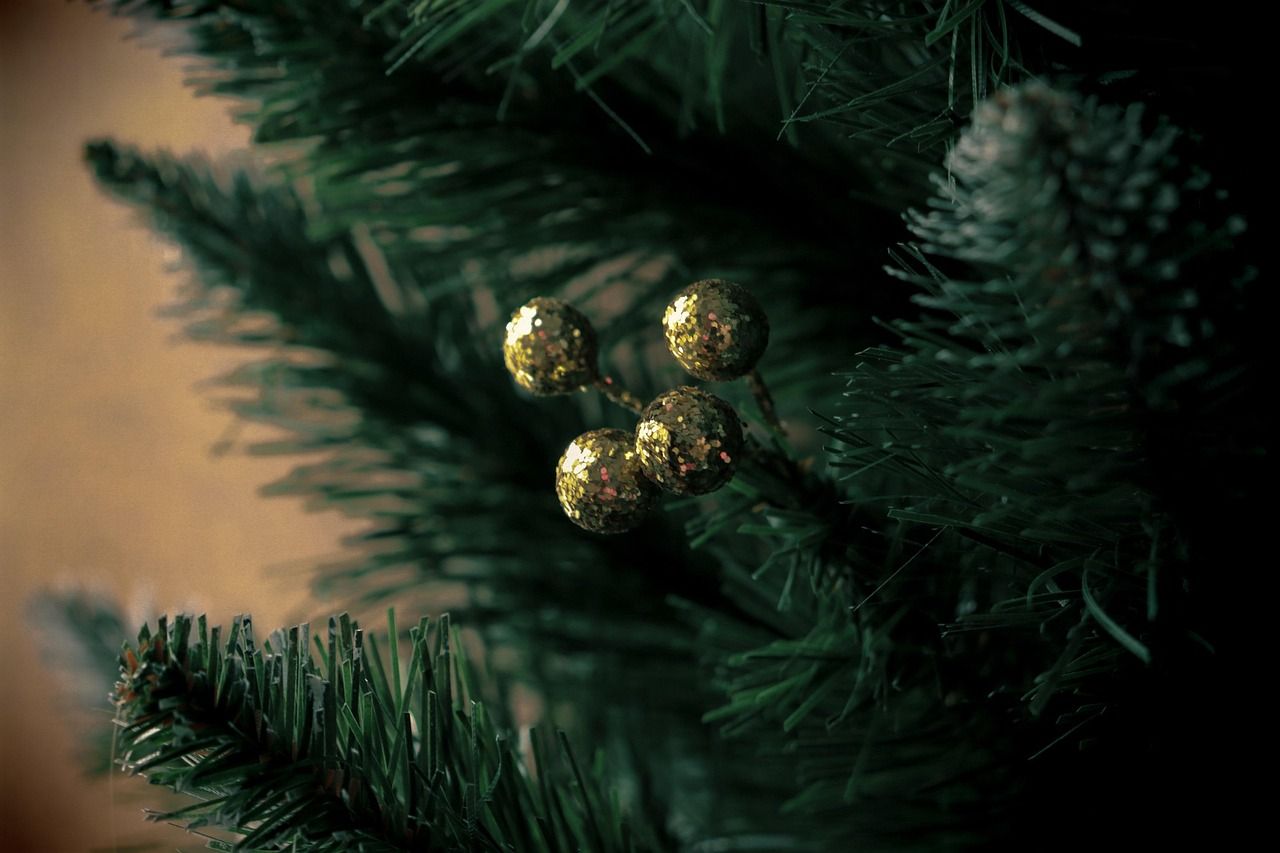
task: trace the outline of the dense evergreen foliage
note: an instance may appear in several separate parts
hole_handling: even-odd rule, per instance
[[[224,378],[239,415],[286,431],[253,453],[312,454],[268,489],[367,520],[344,561],[316,569],[316,592],[364,616],[390,602],[402,614],[449,609],[484,666],[468,671],[449,627],[389,633],[385,656],[343,615],[311,649],[305,625],[256,646],[247,618],[226,633],[178,616],[126,647],[118,713],[124,765],[201,800],[172,819],[224,828],[249,849],[707,850],[1044,849],[1090,839],[1189,837],[1218,814],[1235,640],[1224,575],[1251,546],[1267,438],[1258,406],[1257,278],[1248,186],[1239,200],[1223,191],[1244,169],[1225,158],[1228,105],[1204,103],[1211,80],[1239,83],[1244,73],[1187,17],[1145,18],[1134,5],[772,0],[420,0],[411,4],[284,0],[105,3],[183,41],[199,90],[236,97],[273,165],[240,170],[100,139],[86,149],[97,179],[183,246],[197,274],[174,308],[191,337],[252,347],[261,355]],[[687,381],[661,347],[662,306],[683,284],[713,276],[741,282],[763,302],[775,334],[761,366],[789,432],[770,433],[745,386],[719,385],[762,445],[723,491],[675,502],[633,534],[593,537],[564,520],[551,486],[555,458],[584,429],[631,424],[594,396],[533,400],[516,389],[500,364],[501,329],[511,310],[536,294],[570,299],[597,322],[608,370],[644,399]],[[515,728],[510,690],[538,695],[556,739]]]

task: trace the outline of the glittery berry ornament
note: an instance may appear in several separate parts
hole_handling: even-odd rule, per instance
[[[743,451],[744,437],[739,418],[731,405],[720,398],[692,387],[684,386],[663,393],[645,408],[636,430],[636,451],[644,475],[668,492],[684,495],[698,495],[717,490],[732,477]]]
[[[721,381],[736,379],[752,371],[767,347],[769,335],[768,319],[758,301],[745,288],[728,281],[712,279],[693,283],[680,292],[667,307],[662,321],[669,351],[686,371],[699,379]]]
[[[657,487],[643,476],[635,447],[636,436],[632,433],[616,429],[600,429],[583,433],[571,443],[558,462],[556,476],[556,492],[566,515],[578,526],[597,533],[620,533],[636,527],[656,505],[659,493]]]
[[[598,379],[596,335],[588,319],[569,304],[554,298],[536,297],[516,310],[507,324],[503,350],[505,365],[520,386],[539,396],[573,393],[595,383]]]

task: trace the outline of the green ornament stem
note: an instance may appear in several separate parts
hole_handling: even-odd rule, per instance
[[[750,391],[760,410],[765,423],[780,437],[785,437],[786,432],[777,414],[773,398],[758,369],[753,369],[745,377]]]
[[[638,397],[618,385],[611,377],[605,376],[595,380],[591,386],[602,394],[611,402],[637,415],[643,412],[644,405]]]

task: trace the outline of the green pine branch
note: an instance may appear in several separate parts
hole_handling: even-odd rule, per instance
[[[481,700],[447,616],[435,627],[425,619],[409,631],[408,654],[402,667],[394,617],[387,637],[388,660],[346,615],[331,619],[325,636],[310,637],[307,624],[276,633],[259,646],[247,616],[235,621],[228,632],[184,616],[160,620],[154,633],[146,626],[122,655],[122,680],[118,687],[119,752],[127,769],[197,800],[192,806],[152,816],[192,828],[215,827],[234,834],[234,849],[315,851],[441,849],[555,851],[660,849],[653,830],[627,817],[616,790],[609,790],[599,768],[584,770],[561,733],[550,743],[531,730],[531,755],[525,754],[504,722],[505,710],[490,710]]]
[[[650,141],[651,155],[629,144],[614,121],[555,68],[519,80],[512,105],[499,113],[508,81],[484,68],[485,40],[503,38],[519,20],[483,28],[450,48],[386,74],[400,12],[390,6],[334,10],[329,3],[244,1],[236,3],[170,7],[163,3],[119,3],[111,7],[139,18],[180,22],[201,62],[200,89],[238,99],[259,143],[274,144],[286,172],[306,180],[318,211],[313,232],[327,236],[357,229],[379,251],[406,313],[485,284],[495,289],[501,316],[531,296],[561,293],[588,307],[599,298],[617,333],[649,337],[668,297],[692,279],[713,276],[739,280],[767,294],[772,319],[783,334],[770,350],[779,363],[812,359],[812,353],[787,341],[808,333],[798,308],[810,294],[847,303],[849,323],[832,340],[873,333],[868,316],[870,294],[830,285],[848,280],[851,258],[872,269],[895,223],[861,210],[844,194],[823,192],[830,177],[799,153],[772,143],[773,134],[681,138],[666,115],[642,98],[625,95],[628,124]],[[852,227],[864,233],[855,242],[844,239]]]
[[[1183,611],[1175,578],[1187,572],[1187,544],[1170,515],[1150,445],[1159,416],[1194,386],[1241,380],[1239,351],[1214,328],[1243,310],[1247,273],[1223,270],[1224,251],[1243,223],[1215,212],[1206,175],[1182,166],[1175,152],[1176,130],[1162,122],[1151,128],[1139,110],[1098,106],[1034,85],[1001,94],[984,107],[949,159],[949,178],[932,210],[910,219],[922,247],[906,249],[903,276],[924,290],[917,302],[931,311],[919,320],[896,323],[904,348],[868,350],[846,392],[857,418],[840,417],[830,432],[840,443],[837,463],[896,520],[959,531],[991,573],[984,593],[956,625],[957,632],[1008,628],[1050,638],[1042,671],[1029,671],[1022,688],[1033,712],[1041,714],[1057,691],[1071,692],[1077,708],[1108,692],[1085,686],[1094,677],[1110,681],[1130,667],[1152,663],[1162,619]],[[1192,616],[1167,639],[1177,647],[1205,628]],[[1210,293],[1198,271],[1212,267],[1225,282]],[[977,275],[948,273],[957,260]]]
[[[750,154],[728,152],[723,145],[753,148],[732,137],[717,143],[668,147],[661,158],[618,157],[609,127],[570,88],[547,81],[529,89],[521,110],[498,120],[492,112],[494,82],[447,59],[414,62],[387,78],[376,46],[393,16],[362,20],[316,12],[306,3],[259,5],[251,3],[172,8],[157,4],[125,4],[121,9],[181,18],[189,25],[196,49],[210,58],[210,90],[243,98],[261,141],[309,141],[305,156],[294,157],[288,171],[306,176],[308,197],[315,197],[306,231],[321,240],[350,238],[333,264],[371,263],[381,274],[347,289],[371,297],[374,292],[401,321],[390,338],[380,317],[367,332],[340,310],[325,313],[325,322],[352,324],[347,340],[395,340],[395,336],[431,334],[445,338],[444,355],[459,367],[451,381],[474,387],[475,367],[467,350],[459,361],[449,332],[463,328],[487,350],[475,356],[494,369],[498,328],[508,309],[534,293],[563,293],[590,310],[610,316],[611,359],[629,384],[646,396],[685,380],[667,358],[650,354],[658,316],[671,293],[692,278],[711,274],[743,279],[763,290],[776,333],[764,365],[785,410],[797,412],[835,390],[831,375],[866,334],[879,292],[841,286],[851,262],[845,247],[835,257],[825,236],[852,211],[834,215],[814,208],[815,199],[836,198],[811,186],[811,170],[778,151],[767,154],[768,168],[786,171],[785,186],[741,194],[741,173],[769,174]],[[598,426],[609,417],[597,408],[564,420],[563,404],[526,407],[512,423],[550,422],[558,437],[543,458],[553,459],[576,429],[563,426],[569,420]],[[283,293],[267,304],[288,322],[318,326],[310,317],[318,308]],[[819,322],[803,305],[833,298],[850,303],[839,324]],[[867,234],[849,247],[867,269],[879,243]],[[515,466],[533,478],[546,468],[533,446]],[[545,167],[548,180],[531,183],[517,171],[533,160]],[[735,514],[704,524],[694,517],[695,534],[742,520]],[[829,504],[811,507],[829,527],[842,526]],[[373,356],[403,370],[406,355],[395,350]],[[832,490],[820,486],[803,504],[821,504]],[[500,405],[484,412],[479,421],[504,422]],[[727,390],[742,412],[752,412],[743,393]],[[350,54],[340,69],[330,61],[337,49]],[[337,566],[330,574],[338,584],[353,572]],[[348,97],[355,79],[361,79],[359,101]],[[366,102],[376,102],[378,121],[365,112]],[[254,287],[282,288],[272,276]],[[241,377],[247,382],[268,371],[256,368]],[[404,377],[415,390],[428,383]],[[403,348],[416,355],[420,341]]]
[[[781,573],[725,558],[726,593],[771,631],[694,609],[702,651],[726,700],[705,718],[798,786],[786,805],[794,814],[841,816],[823,827],[825,844],[901,848],[905,831],[922,849],[1032,838],[1048,802],[1079,810],[1083,821],[1119,819],[1101,793],[1140,766],[1144,793],[1129,800],[1135,815],[1167,796],[1192,797],[1216,717],[1210,693],[1167,709],[1182,684],[1210,683],[1223,628],[1206,575],[1216,564],[1196,561],[1194,540],[1174,512],[1186,490],[1204,488],[1203,469],[1232,482],[1219,494],[1239,512],[1246,460],[1262,456],[1256,414],[1240,410],[1253,382],[1244,347],[1222,334],[1241,325],[1252,278],[1226,251],[1243,226],[1214,200],[1207,177],[1181,160],[1178,133],[1141,115],[1032,85],[1000,93],[985,105],[957,144],[930,209],[909,219],[923,245],[904,249],[898,275],[919,288],[924,317],[892,324],[903,344],[869,349],[848,379],[846,414],[830,421],[831,457],[858,517],[880,532],[878,547],[844,553],[847,562],[832,584],[822,572]],[[1197,428],[1196,448],[1178,461],[1185,475],[1168,482],[1162,445],[1178,426]],[[805,515],[772,521],[805,529]],[[814,547],[798,555],[819,564]]]
[[[1027,743],[1053,736],[1013,728],[975,695],[957,672],[966,661],[952,662],[938,640],[939,626],[928,619],[929,600],[916,582],[880,591],[879,599],[864,594],[851,605],[849,595],[879,564],[859,562],[851,575],[833,588],[800,583],[789,586],[785,574],[727,570],[726,589],[769,627],[751,626],[717,613],[691,607],[688,619],[700,627],[699,646],[712,681],[724,698],[703,717],[722,739],[771,773],[782,819],[794,821],[796,835],[818,849],[920,850],[965,849],[1015,843],[1040,816],[1032,813],[1027,794],[1041,770],[1024,766]],[[928,572],[921,554],[932,542],[890,542],[886,574],[896,580],[912,571]]]
[[[365,603],[422,594],[422,582],[463,583],[475,589],[474,626],[497,616],[514,631],[561,637],[566,645],[594,644],[599,614],[634,629],[614,635],[617,643],[666,658],[685,647],[660,612],[662,598],[671,592],[709,603],[718,598],[710,566],[691,566],[671,534],[628,537],[629,546],[583,534],[564,520],[546,478],[566,440],[587,427],[578,407],[532,402],[518,395],[501,365],[497,344],[458,316],[467,309],[446,303],[435,308],[424,326],[389,313],[369,279],[368,265],[348,235],[322,241],[312,237],[296,196],[281,186],[255,187],[241,174],[226,187],[202,164],[160,156],[150,160],[103,142],[87,153],[100,181],[127,200],[145,203],[156,224],[182,242],[202,273],[174,312],[184,317],[188,333],[199,339],[256,346],[269,354],[223,378],[231,388],[252,388],[255,396],[231,401],[238,415],[285,429],[288,437],[255,445],[254,452],[276,454],[323,451],[325,458],[305,463],[268,491],[302,496],[320,506],[336,506],[373,524],[356,538],[361,553],[322,574],[322,590],[360,597]],[[600,574],[601,561],[615,558],[633,567],[614,578]],[[562,603],[554,615],[533,604],[551,599]]]
[[[583,534],[565,520],[545,477],[567,437],[581,430],[590,409],[528,401],[517,394],[499,363],[496,343],[462,323],[408,324],[389,314],[369,280],[366,262],[349,237],[315,238],[295,194],[276,184],[217,178],[204,163],[147,157],[101,142],[87,154],[102,183],[127,200],[142,203],[157,225],[181,241],[201,273],[174,310],[194,338],[256,347],[267,355],[219,380],[233,389],[253,392],[230,401],[239,416],[285,430],[286,437],[253,444],[251,452],[274,454],[318,453],[266,491],[301,496],[317,507],[337,507],[371,524],[350,543],[354,553],[320,570],[317,590],[346,597],[361,610],[394,598],[398,606],[466,593],[456,606],[510,676],[533,685],[555,707],[576,708],[564,721],[576,735],[611,746],[639,786],[655,789],[650,806],[704,838],[755,834],[769,807],[757,794],[759,772],[708,745],[699,718],[712,699],[694,649],[694,631],[668,603],[672,595],[731,615],[737,608],[719,591],[714,558],[684,549],[678,527],[660,517],[633,536],[604,539]],[[442,401],[439,389],[469,377],[469,391]],[[458,413],[475,406],[479,429]]]
[[[832,420],[835,459],[858,499],[921,533],[938,532],[928,562],[948,567],[913,586],[910,576],[873,578],[872,608],[914,588],[914,602],[947,628],[936,644],[951,678],[990,707],[1002,707],[1038,738],[1020,748],[1032,756],[1100,739],[1139,762],[1173,730],[1210,725],[1212,711],[1200,701],[1185,703],[1172,719],[1153,726],[1149,716],[1169,685],[1210,672],[1221,625],[1184,524],[1171,512],[1179,489],[1202,489],[1198,471],[1253,429],[1249,418],[1228,425],[1221,405],[1249,387],[1239,346],[1220,335],[1244,312],[1249,274],[1225,252],[1243,224],[1213,200],[1208,177],[1179,159],[1179,134],[1167,123],[1030,84],[992,97],[957,143],[932,208],[909,218],[920,245],[905,247],[897,274],[919,287],[923,318],[894,323],[902,346],[869,349],[849,379],[847,414]],[[1161,431],[1198,422],[1219,423],[1223,431],[1178,462],[1188,480],[1170,491],[1159,448]],[[1207,403],[1193,415],[1178,405],[1191,400]],[[1252,457],[1259,446],[1247,443],[1234,451]],[[1236,391],[1217,395],[1223,382]]]
[[[598,90],[619,91],[660,110],[683,131],[709,126],[724,134],[746,133],[790,142],[808,157],[825,161],[857,177],[857,190],[869,204],[890,205],[918,198],[936,158],[975,103],[1000,86],[1025,74],[1019,42],[1052,39],[1079,46],[1080,35],[1022,3],[980,2],[917,8],[879,1],[820,4],[787,1],[756,3],[709,0],[635,0],[575,3],[498,0],[478,6],[428,2],[411,4],[398,47],[389,55],[393,72],[410,62],[462,55],[507,83],[504,103],[527,81],[543,78],[548,67],[571,79],[575,89],[595,98]]]

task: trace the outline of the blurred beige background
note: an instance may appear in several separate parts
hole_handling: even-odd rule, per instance
[[[75,851],[122,846],[142,838],[138,780],[84,781],[71,760],[73,741],[56,708],[57,684],[40,670],[24,613],[31,592],[53,582],[101,583],[141,612],[203,610],[220,622],[249,609],[263,628],[322,614],[306,596],[307,559],[331,554],[350,525],[334,514],[306,515],[298,502],[260,499],[255,489],[290,468],[290,461],[210,454],[231,419],[193,386],[239,361],[237,352],[178,341],[176,325],[156,316],[183,274],[166,272],[174,251],[138,222],[132,211],[98,193],[80,159],[85,139],[109,134],[142,146],[221,153],[247,146],[248,131],[230,121],[227,102],[196,98],[182,86],[183,62],[127,39],[133,25],[75,4],[50,0],[0,0],[0,568],[4,582],[0,605],[0,851]],[[150,832],[166,849],[199,847],[176,829],[157,827]]]

